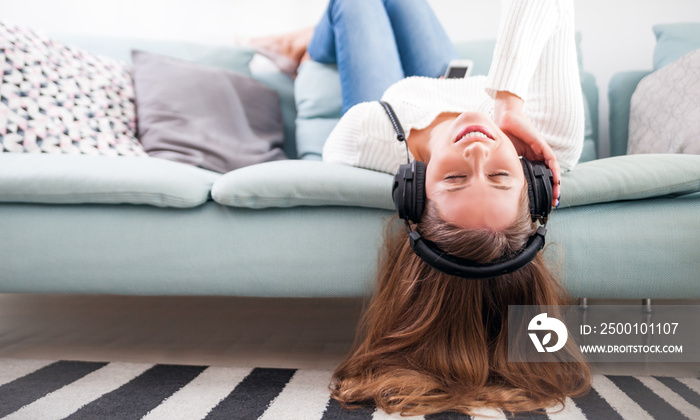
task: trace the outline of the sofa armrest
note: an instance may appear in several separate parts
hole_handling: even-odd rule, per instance
[[[628,71],[615,74],[611,79],[608,86],[609,114],[610,152],[611,156],[626,155],[629,130],[629,122],[631,98],[639,82],[646,76],[651,73],[651,69],[646,71]]]

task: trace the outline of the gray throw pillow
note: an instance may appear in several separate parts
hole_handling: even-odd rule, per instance
[[[263,162],[286,159],[283,149],[283,122],[277,93],[249,77],[230,71],[140,51],[133,51],[132,55],[137,117],[138,136],[148,155],[188,164],[223,173],[242,167]]]
[[[630,100],[629,135],[626,154],[647,153],[671,153],[700,154],[700,139],[697,133],[700,126],[700,57],[700,48],[683,56],[674,62],[663,67],[644,77],[637,86]]]

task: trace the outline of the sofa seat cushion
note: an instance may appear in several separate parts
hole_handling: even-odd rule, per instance
[[[10,202],[64,204],[96,203],[105,204],[144,204],[153,206],[186,208],[200,205],[208,200],[211,186],[220,175],[209,171],[187,165],[156,158],[142,157],[116,157],[76,155],[17,154],[3,153],[0,157],[0,202]]]
[[[215,182],[212,191],[212,198],[222,205],[257,209],[279,207],[312,206],[336,206],[367,207],[394,210],[391,195],[393,175],[353,167],[306,160],[290,160],[259,164],[239,169],[225,174]],[[569,207],[623,200],[630,200],[700,191],[700,155],[645,154],[601,159],[579,164],[573,170],[562,174],[562,207]]]
[[[309,206],[338,206],[367,207],[385,209],[394,209],[390,193],[393,179],[391,175],[364,169],[309,160],[289,160],[272,162],[249,166],[227,173],[215,182],[212,191],[212,196],[215,201],[226,206],[254,208]]]
[[[579,164],[572,170],[563,174],[561,187],[562,193],[561,206],[568,207],[625,200],[633,200],[670,195],[680,195],[700,191],[700,155],[654,154],[639,154],[605,158]]]

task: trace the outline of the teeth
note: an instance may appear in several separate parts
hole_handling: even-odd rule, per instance
[[[461,140],[480,137],[481,138],[489,139],[487,135],[483,133],[478,131],[474,131],[474,132],[467,133],[467,134],[463,136],[460,140]]]

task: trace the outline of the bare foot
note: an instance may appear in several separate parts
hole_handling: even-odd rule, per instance
[[[301,63],[302,63],[306,61],[312,60],[312,59],[308,52],[305,52],[301,59]]]
[[[313,34],[313,28],[311,27],[285,34],[262,37],[249,40],[250,44],[255,48],[257,52],[269,58],[282,71],[293,76],[306,53],[306,48]]]

